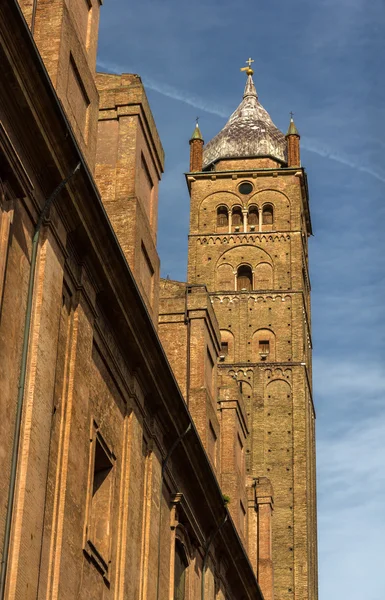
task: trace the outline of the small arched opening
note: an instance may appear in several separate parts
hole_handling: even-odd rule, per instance
[[[273,225],[274,217],[274,212],[273,207],[271,204],[267,204],[263,206],[262,217],[262,221],[263,225],[265,225],[269,226]]]
[[[237,275],[237,291],[248,291],[252,290],[253,285],[253,276],[251,267],[247,265],[242,265],[238,268]]]
[[[234,363],[234,336],[232,332],[228,330],[221,330],[221,350],[219,358],[221,362],[225,362]]]
[[[217,231],[221,231],[223,230],[227,231],[229,221],[228,214],[228,208],[225,206],[219,206],[217,209]]]
[[[253,361],[256,362],[264,361],[269,362],[274,361],[276,357],[275,354],[276,352],[275,335],[273,331],[269,329],[259,329],[253,334],[252,345],[252,349]]]
[[[234,207],[232,213],[232,231],[239,231],[241,230],[242,222],[243,222],[242,215],[242,211],[240,207]]]
[[[248,220],[249,230],[251,231],[260,229],[259,228],[259,216],[258,207],[256,206],[251,206],[249,209],[248,216]]]

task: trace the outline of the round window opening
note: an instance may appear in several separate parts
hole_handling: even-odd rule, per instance
[[[253,186],[248,182],[244,182],[240,184],[238,189],[240,193],[246,195],[251,193],[253,189]]]

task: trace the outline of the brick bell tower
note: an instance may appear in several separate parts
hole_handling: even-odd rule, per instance
[[[190,171],[187,178],[191,199],[188,268],[188,281],[192,284],[206,284],[221,331],[222,348],[218,366],[219,382],[231,376],[238,382],[247,415],[246,470],[248,479],[247,542],[250,559],[261,583],[263,561],[262,552],[272,565],[271,587],[260,584],[266,598],[314,600],[318,598],[317,571],[316,481],[315,464],[315,416],[312,398],[310,309],[310,286],[308,268],[308,239],[311,231],[306,173],[300,162],[300,138],[292,117],[286,136],[276,128],[267,112],[259,102],[249,62],[246,85],[242,101],[222,130],[204,147],[200,129],[196,128],[190,142]],[[263,482],[269,482],[273,490],[273,512],[270,532],[258,525],[258,514],[264,507],[257,493]]]

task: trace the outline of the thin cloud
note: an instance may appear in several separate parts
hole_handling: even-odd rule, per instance
[[[215,104],[210,103],[199,97],[185,92],[167,84],[158,82],[144,75],[143,80],[146,87],[174,100],[176,100],[198,109],[222,118],[227,118],[232,110]],[[371,176],[385,184],[385,175],[371,168],[357,163],[345,155],[335,151],[325,146],[321,146],[317,142],[304,140],[301,145],[303,149],[334,161]],[[119,74],[128,70],[114,63],[102,61],[98,61],[98,68]]]

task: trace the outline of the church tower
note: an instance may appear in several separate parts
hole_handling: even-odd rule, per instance
[[[266,110],[261,105],[254,85],[249,61],[246,71],[247,79],[242,102],[219,133],[204,147],[202,133],[197,126],[190,141],[190,171],[186,176],[191,198],[188,268],[188,283],[207,286],[221,332],[221,353],[218,366],[218,385],[230,378],[237,381],[247,419],[245,450],[248,491],[246,544],[250,559],[260,580],[264,545],[266,560],[273,563],[271,592],[261,586],[266,598],[277,600],[317,600],[317,581],[316,477],[315,468],[315,415],[312,397],[310,308],[310,287],[308,267],[308,238],[311,234],[307,180],[304,168],[300,165],[300,137],[292,117],[286,136],[275,126]],[[270,481],[273,493],[271,532],[267,531],[257,514],[261,510],[256,491],[262,482]],[[222,435],[221,444],[226,448],[226,440]],[[230,500],[230,511],[235,509]]]

